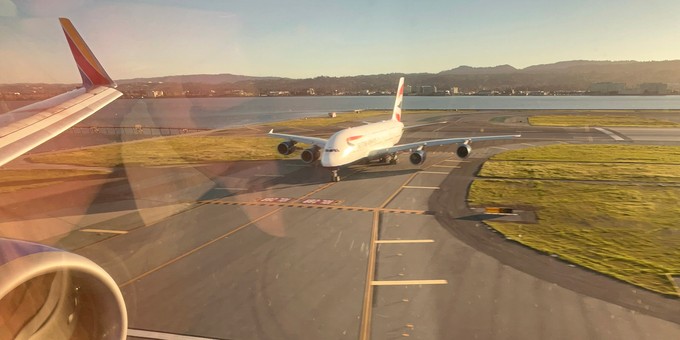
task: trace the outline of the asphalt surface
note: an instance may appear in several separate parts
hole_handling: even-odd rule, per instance
[[[232,163],[185,167],[142,168],[129,166],[103,178],[2,195],[0,230],[61,247],[89,257],[106,269],[121,286],[127,305],[132,338],[141,338],[140,330],[221,339],[408,339],[680,339],[680,300],[664,297],[565,263],[506,240],[484,226],[481,213],[468,208],[464,196],[478,168],[489,155],[509,149],[552,143],[661,143],[676,143],[677,129],[649,132],[618,129],[572,128],[539,128],[526,125],[526,113],[490,112],[470,114],[412,115],[418,121],[446,120],[450,123],[419,128],[404,134],[403,142],[435,138],[522,133],[522,139],[473,144],[473,155],[464,161],[454,158],[451,147],[431,148],[424,166],[412,166],[403,154],[398,165],[357,165],[342,169],[343,182],[329,183],[329,171],[294,160]],[[58,232],[43,226],[58,222]]]

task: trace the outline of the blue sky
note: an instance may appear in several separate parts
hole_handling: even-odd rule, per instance
[[[77,0],[0,0],[0,83],[27,82],[78,82],[79,78],[56,17],[69,17],[114,79],[200,73],[226,73],[297,78],[404,72],[437,72],[463,65],[482,67],[509,64],[518,68],[567,60],[680,60],[680,1],[655,0],[545,1],[367,1],[207,1],[151,0],[131,1]]]

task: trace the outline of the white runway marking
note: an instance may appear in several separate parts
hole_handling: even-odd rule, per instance
[[[215,339],[213,338],[199,337],[160,332],[154,331],[150,331],[134,329],[128,329],[127,335],[130,336],[144,338],[148,339],[171,340],[204,340]]]
[[[612,138],[617,141],[620,141],[625,140],[619,136],[608,130],[603,128],[597,127],[595,129],[610,136]]]
[[[426,189],[437,190],[441,188],[437,187],[421,186],[420,186],[403,186],[404,189]]]
[[[460,166],[445,165],[435,164],[433,165],[432,166],[432,167],[449,168],[460,168]]]

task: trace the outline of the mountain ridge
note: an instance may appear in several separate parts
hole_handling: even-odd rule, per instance
[[[458,89],[460,93],[470,93],[482,91],[528,91],[583,92],[588,90],[592,84],[605,82],[624,83],[626,87],[635,87],[645,83],[666,83],[669,89],[680,90],[680,60],[646,61],[571,60],[546,64],[534,65],[519,69],[507,64],[487,67],[474,67],[464,65],[437,73],[394,73],[348,76],[322,76],[298,79],[272,76],[267,77],[239,75],[228,73],[218,74],[171,75],[167,76],[116,80],[120,90],[131,96],[145,96],[161,94],[165,96],[198,96],[265,95],[272,93],[276,95],[324,95],[390,93],[401,76],[406,77],[406,84],[411,87],[411,92],[418,92],[421,86],[433,86],[440,90]],[[20,88],[19,84],[9,84],[0,86],[0,92],[25,92],[15,90]]]

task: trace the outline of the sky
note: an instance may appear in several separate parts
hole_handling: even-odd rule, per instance
[[[377,0],[311,1],[169,0],[0,0],[0,83],[40,82],[53,83],[77,83],[80,79],[57,19],[64,16],[70,19],[113,79],[189,74],[231,74],[301,78],[391,73],[435,73],[461,66],[487,67],[508,64],[517,68],[569,60],[680,60],[680,0],[529,1],[525,0],[447,0],[423,1]]]

